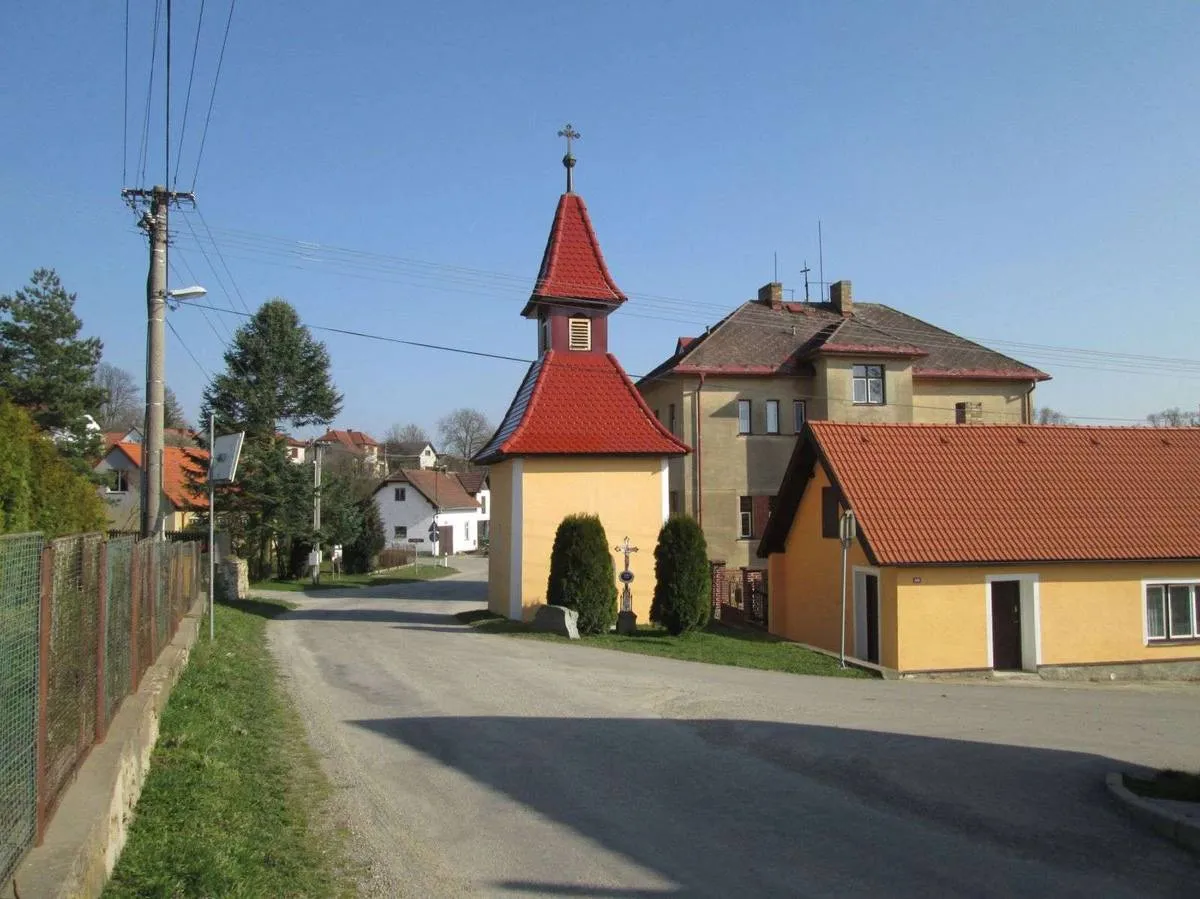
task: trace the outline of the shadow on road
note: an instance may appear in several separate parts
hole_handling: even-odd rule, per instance
[[[612,719],[495,717],[416,717],[360,720],[353,724],[401,743],[678,885],[676,891],[624,890],[572,882],[566,869],[560,883],[504,880],[487,886],[543,895],[647,896],[1012,895],[1194,896],[1199,868],[1194,859],[1128,822],[1103,790],[1103,774],[1122,766],[1111,759],[1080,753],[816,726],[733,720]],[[505,831],[504,820],[479,822],[493,833]]]

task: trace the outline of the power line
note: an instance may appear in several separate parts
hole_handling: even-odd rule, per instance
[[[240,302],[248,314],[251,310],[246,302],[233,274],[228,265],[225,261],[219,246],[212,237],[212,233],[201,211],[197,207],[196,213],[209,236],[215,250],[232,284]]]
[[[190,105],[190,101],[201,34],[205,7],[205,0],[201,0],[197,24],[184,108],[181,126],[175,174],[172,184],[172,189],[177,186],[180,166],[182,158]]]
[[[191,358],[196,365],[205,376],[207,380],[211,382],[212,377],[205,367],[201,363],[183,339],[171,320],[168,317],[165,322],[180,344]]]
[[[122,178],[121,182],[124,186],[127,182],[128,144],[128,116],[129,94],[129,0],[125,0],[124,29],[124,72],[123,115]]]
[[[151,107],[155,72],[156,67],[157,41],[162,0],[156,0],[156,4],[152,37],[152,51],[150,61],[150,68],[140,153],[138,165],[138,184],[144,184],[149,151],[149,139]]]
[[[194,192],[200,166],[205,146],[210,123],[213,111],[218,84],[235,7],[237,0],[231,0],[230,6],[221,47],[218,58],[210,99],[198,152],[191,190]]]
[[[482,351],[393,337],[385,335],[302,322],[303,326],[311,330],[361,338],[370,340],[468,356],[530,365],[537,361],[530,358]],[[1144,420],[1110,417],[1074,415],[1065,414],[1069,418],[1080,421],[1105,421],[1139,423]],[[894,407],[935,411],[945,413],[952,411],[946,407],[912,403],[891,403]],[[634,382],[662,380],[671,375],[667,374],[658,375],[627,375]],[[209,309],[216,311],[224,311],[214,307],[189,301],[186,308]],[[810,400],[827,399],[815,394],[805,395],[793,395],[793,399]],[[611,371],[610,366],[598,364],[594,367],[598,371]],[[252,317],[252,313],[231,312],[237,316]],[[852,404],[847,399],[846,404]]]

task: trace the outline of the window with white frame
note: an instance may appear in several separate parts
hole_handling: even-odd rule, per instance
[[[780,430],[779,415],[779,400],[770,399],[766,401],[766,434],[779,434]]]
[[[407,539],[407,526],[396,525],[394,528],[394,539]]]
[[[406,488],[402,487],[395,487],[394,490],[394,501],[406,501]]]
[[[738,400],[738,434],[751,434],[751,411],[752,409],[751,400],[746,399],[742,400]]]
[[[110,488],[110,492],[119,493],[124,493],[129,491],[128,471],[115,469],[113,471],[113,484]]]
[[[486,515],[488,512],[487,504],[488,506],[488,498],[486,494],[481,494],[479,498],[481,514]]]
[[[753,497],[749,496],[741,496],[739,500],[739,538],[749,538],[753,536]]]
[[[570,318],[569,323],[569,349],[573,351],[589,351],[591,347],[591,321],[586,318]]]
[[[1200,639],[1200,584],[1180,584],[1160,583],[1147,585],[1145,595],[1146,633],[1149,641],[1185,640]]]
[[[879,365],[854,365],[852,371],[853,403],[858,404],[881,405],[885,403],[884,380],[884,367]]]
[[[795,433],[800,433],[803,429],[806,419],[806,401],[802,400],[795,400],[793,403],[793,425]]]

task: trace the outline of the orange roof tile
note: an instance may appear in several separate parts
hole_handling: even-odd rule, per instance
[[[869,425],[813,421],[797,446],[780,491],[780,500],[760,546],[760,555],[781,551],[809,475],[819,458],[855,513],[866,548],[877,564],[944,564],[1086,560],[1200,559],[1200,428],[1170,429],[1019,425]]]
[[[514,455],[675,455],[690,452],[689,447],[672,435],[655,417],[613,355],[548,351],[532,364],[500,427],[473,461],[486,464]]]
[[[609,273],[582,197],[572,192],[561,196],[544,253],[543,259],[530,303],[539,298],[601,301],[615,307],[627,300]]]
[[[203,491],[193,492],[189,476],[201,484],[205,479],[209,455],[206,450],[190,447],[165,446],[163,450],[163,493],[178,508],[199,509],[208,507],[208,497]],[[142,468],[142,445],[134,443],[117,443],[114,448],[122,451],[138,468]]]

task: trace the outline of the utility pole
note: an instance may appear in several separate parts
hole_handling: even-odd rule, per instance
[[[314,550],[315,562],[313,578],[315,583],[319,583],[321,559],[321,547],[319,533],[321,526],[321,497],[322,463],[324,444],[317,440],[314,444],[314,505],[313,512]]]
[[[170,191],[159,184],[150,190],[127,188],[122,190],[122,195],[131,206],[147,205],[139,224],[149,236],[150,260],[147,281],[147,348],[140,530],[143,538],[162,536],[160,508],[162,481],[165,375],[165,321],[167,298],[168,211],[171,204],[183,201],[194,202],[193,194]]]

